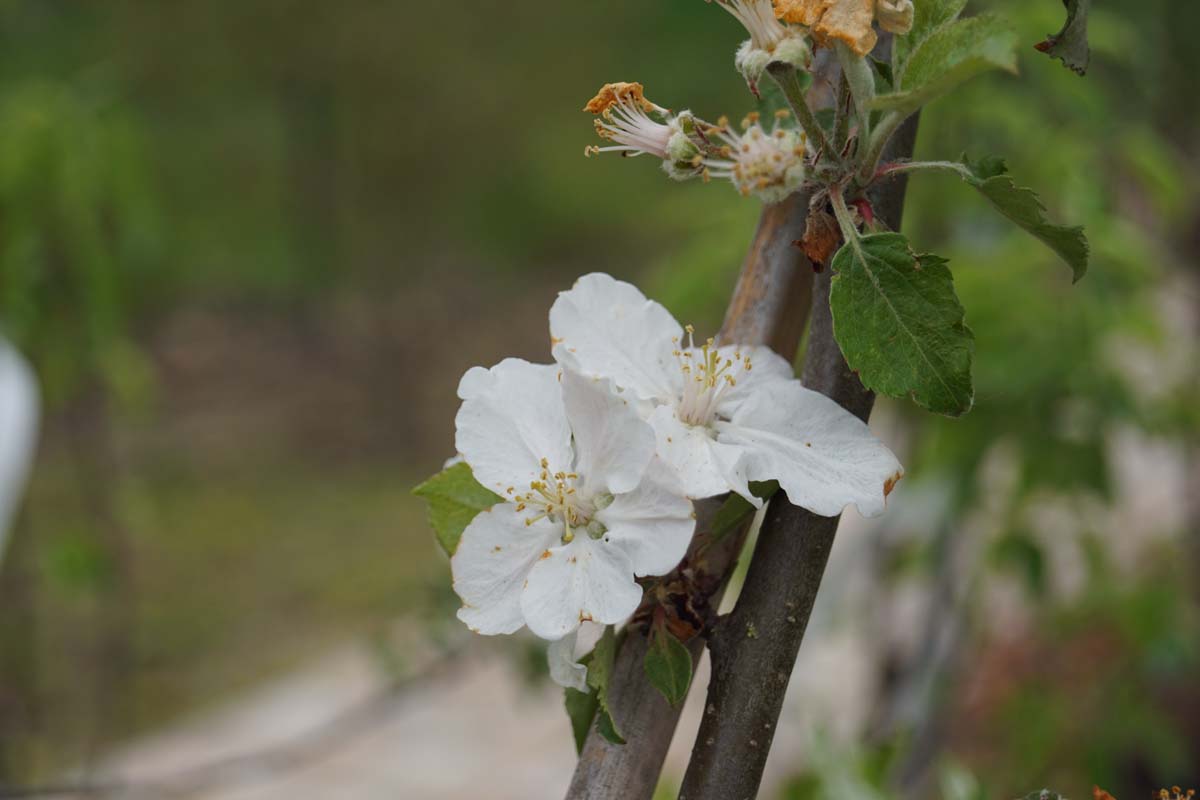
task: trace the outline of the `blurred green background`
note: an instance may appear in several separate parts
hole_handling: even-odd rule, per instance
[[[3,0],[0,16],[0,326],[37,367],[48,412],[33,484],[0,570],[0,786],[47,780],[111,747],[278,675],[350,637],[380,637],[398,618],[420,623],[434,639],[456,629],[446,564],[409,489],[452,455],[456,381],[465,369],[510,355],[546,360],[546,312],[556,293],[593,269],[630,279],[703,331],[717,326],[760,207],[724,185],[670,184],[650,160],[584,159],[592,128],[581,106],[604,81],[641,80],[655,102],[714,118],[754,107],[730,60],[743,33],[729,16],[697,0],[589,3],[233,2]],[[883,523],[878,603],[899,587],[961,584],[952,601],[912,630],[918,643],[953,622],[961,629],[955,657],[931,663],[921,646],[879,662],[878,718],[855,745],[816,765],[798,756],[786,797],[932,795],[1009,798],[1049,783],[1080,796],[1098,782],[1124,800],[1170,782],[1200,781],[1200,706],[1198,386],[1200,108],[1195,104],[1200,6],[1163,0],[1103,0],[1092,13],[1093,68],[1082,80],[1031,47],[1063,22],[1058,0],[972,2],[1004,13],[1021,32],[1020,76],[985,76],[926,110],[917,155],[1005,154],[1019,183],[1037,187],[1055,219],[1086,224],[1093,250],[1091,273],[1076,287],[1050,252],[997,217],[952,176],[913,178],[904,229],[918,247],[948,256],[977,342],[977,409],[959,422],[929,417],[902,403],[882,403],[909,472],[901,493],[921,512]],[[1183,489],[1163,493],[1156,458],[1140,473],[1129,442],[1165,447]],[[889,704],[921,682],[919,713],[888,715]],[[995,584],[1024,610],[1017,626],[996,612]],[[957,570],[964,547],[977,554],[970,570]]]

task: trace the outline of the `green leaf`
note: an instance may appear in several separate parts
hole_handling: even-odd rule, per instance
[[[714,516],[709,531],[710,542],[715,544],[734,531],[755,512],[755,507],[740,495],[730,494],[722,504]],[[768,501],[779,489],[778,481],[749,482],[749,489],[754,496]]]
[[[754,513],[755,509],[746,499],[736,494],[730,494],[714,515],[710,531],[710,540],[715,543],[736,530],[741,523]]]
[[[946,24],[934,31],[913,50],[897,77],[899,90],[890,94],[876,96],[869,106],[874,110],[894,110],[908,114],[977,74],[993,68],[1016,72],[1016,34],[1000,19],[991,15],[980,15]]]
[[[470,467],[464,463],[458,463],[433,476],[412,490],[413,494],[424,498],[428,504],[428,518],[440,544],[448,555],[453,556],[463,532],[478,513],[502,501],[501,497],[488,490],[476,481]]]
[[[1090,60],[1090,50],[1087,33],[1088,14],[1090,10],[1091,0],[1062,0],[1067,10],[1066,22],[1061,30],[1035,46],[1038,50],[1062,61],[1064,65],[1081,76],[1085,74]]]
[[[966,4],[966,0],[914,0],[914,13],[913,24],[908,34],[894,38],[894,64],[901,67],[905,65],[911,53],[933,33],[945,25],[958,18]]]
[[[963,175],[964,179],[982,193],[998,211],[1047,245],[1071,267],[1075,283],[1083,277],[1088,268],[1089,246],[1082,227],[1071,227],[1052,224],[1046,218],[1045,209],[1036,193],[1029,188],[1016,186],[1002,158],[987,157],[973,163],[964,156],[963,161],[968,173]]]
[[[914,255],[904,236],[894,232],[852,238],[834,255],[831,301],[835,335],[849,366],[858,373],[864,387],[892,397],[910,396],[918,405],[938,413],[957,416],[969,410],[973,401],[971,366],[974,348],[973,334],[964,322],[964,311],[954,291],[952,277],[944,259],[933,255]]]
[[[617,641],[613,626],[608,626],[594,648],[588,666],[587,683],[595,690],[598,707],[597,729],[606,740],[614,744],[623,745],[625,741],[618,729],[608,704],[608,689],[617,650]]]
[[[564,701],[567,713],[571,723],[577,754],[581,753],[589,730],[596,715],[598,707],[597,692],[593,690],[585,693],[571,688],[566,688]]]
[[[670,705],[677,706],[686,698],[692,676],[692,657],[686,646],[661,625],[655,625],[651,633],[650,646],[644,659],[644,667],[648,680],[664,697]]]

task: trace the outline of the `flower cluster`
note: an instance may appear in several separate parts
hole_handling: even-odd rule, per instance
[[[666,574],[682,560],[695,528],[692,500],[733,492],[760,506],[748,483],[776,479],[791,502],[830,517],[852,503],[865,515],[877,515],[902,471],[895,457],[858,419],[829,399],[800,385],[789,363],[763,346],[718,345],[711,339],[697,346],[691,327],[682,328],[662,305],[647,299],[636,287],[603,274],[590,274],[558,297],[550,312],[553,365],[506,359],[490,369],[475,367],[464,375],[457,390],[462,403],[456,418],[456,447],[478,481],[503,499],[469,523],[452,558],[453,585],[463,602],[458,616],[474,630],[486,634],[511,633],[525,626],[538,636],[555,642],[550,651],[551,673],[562,684],[583,688],[584,669],[571,657],[581,623],[620,624],[636,610],[643,594],[636,578]]]
[[[716,178],[730,180],[742,195],[755,195],[767,203],[779,202],[800,187],[807,175],[807,160],[810,154],[804,134],[789,124],[792,115],[786,110],[778,111],[768,129],[755,112],[743,119],[741,134],[734,130],[724,117],[714,125],[698,119],[687,110],[676,115],[647,99],[640,83],[609,83],[583,109],[596,115],[595,130],[600,137],[614,143],[608,146],[590,146],[584,150],[586,155],[615,152],[628,156],[649,155],[659,159],[668,175],[678,180],[699,177],[706,181]]]

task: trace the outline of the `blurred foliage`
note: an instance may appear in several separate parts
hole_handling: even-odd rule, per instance
[[[32,358],[51,406],[61,405],[89,381],[106,378],[119,394],[137,396],[145,371],[126,336],[130,319],[152,292],[154,262],[161,258],[156,202],[147,183],[138,128],[99,85],[74,86],[47,80],[31,80],[0,93],[0,316],[4,331]]]

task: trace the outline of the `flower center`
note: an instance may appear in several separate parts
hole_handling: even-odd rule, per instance
[[[787,111],[777,113],[775,123],[770,132],[764,129],[757,113],[749,114],[742,124],[745,131],[740,135],[731,129],[726,120],[722,119],[718,128],[711,132],[724,143],[720,150],[720,157],[706,160],[706,178],[729,178],[743,195],[757,194],[767,202],[777,202],[795,190],[805,178],[806,139],[802,133],[780,126],[787,117]]]
[[[547,458],[541,460],[541,472],[538,479],[530,482],[529,491],[523,494],[514,494],[510,487],[509,492],[518,512],[530,510],[535,514],[525,520],[527,527],[544,518],[563,526],[562,543],[571,543],[580,527],[591,533],[600,524],[590,519],[596,510],[596,504],[591,498],[584,498],[578,490],[579,476],[575,473],[557,472],[551,473]]]
[[[736,350],[731,357],[722,355],[710,337],[700,349],[694,346],[694,327],[688,324],[685,328],[687,336],[687,348],[679,349],[679,339],[673,340],[677,346],[673,353],[683,374],[683,388],[677,407],[677,413],[680,420],[686,424],[694,426],[708,426],[715,419],[718,406],[725,393],[738,383],[735,374],[749,372],[752,368],[751,358]]]

